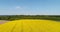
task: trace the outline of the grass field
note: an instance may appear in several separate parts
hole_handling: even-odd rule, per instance
[[[31,20],[27,19],[23,20],[25,19],[21,20],[16,20],[5,23],[0,25],[0,32],[60,32],[60,22],[58,22],[50,20],[35,20],[29,19]]]

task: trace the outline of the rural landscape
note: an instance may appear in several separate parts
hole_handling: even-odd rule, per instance
[[[60,0],[0,0],[0,32],[60,32]]]
[[[60,32],[60,16],[58,15],[1,15],[0,18],[1,22],[0,20],[0,32]]]

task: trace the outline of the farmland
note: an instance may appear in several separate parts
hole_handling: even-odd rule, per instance
[[[21,20],[16,20],[5,23],[0,25],[0,32],[60,32],[60,22],[58,22],[50,20],[38,20],[34,19],[36,20],[28,19],[23,19]]]
[[[0,32],[60,32],[60,16],[58,15],[1,15],[0,18]]]

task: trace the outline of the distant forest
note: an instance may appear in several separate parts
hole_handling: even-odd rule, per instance
[[[14,20],[25,19],[42,19],[51,20],[60,21],[60,15],[0,15],[0,20],[10,20],[10,21]]]

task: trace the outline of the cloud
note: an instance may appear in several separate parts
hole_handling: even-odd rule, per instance
[[[13,11],[21,11],[26,10],[26,8],[22,6],[15,6],[10,8],[9,7],[9,12],[10,10]]]
[[[15,8],[19,10],[23,8],[19,6],[17,6],[17,7]]]

